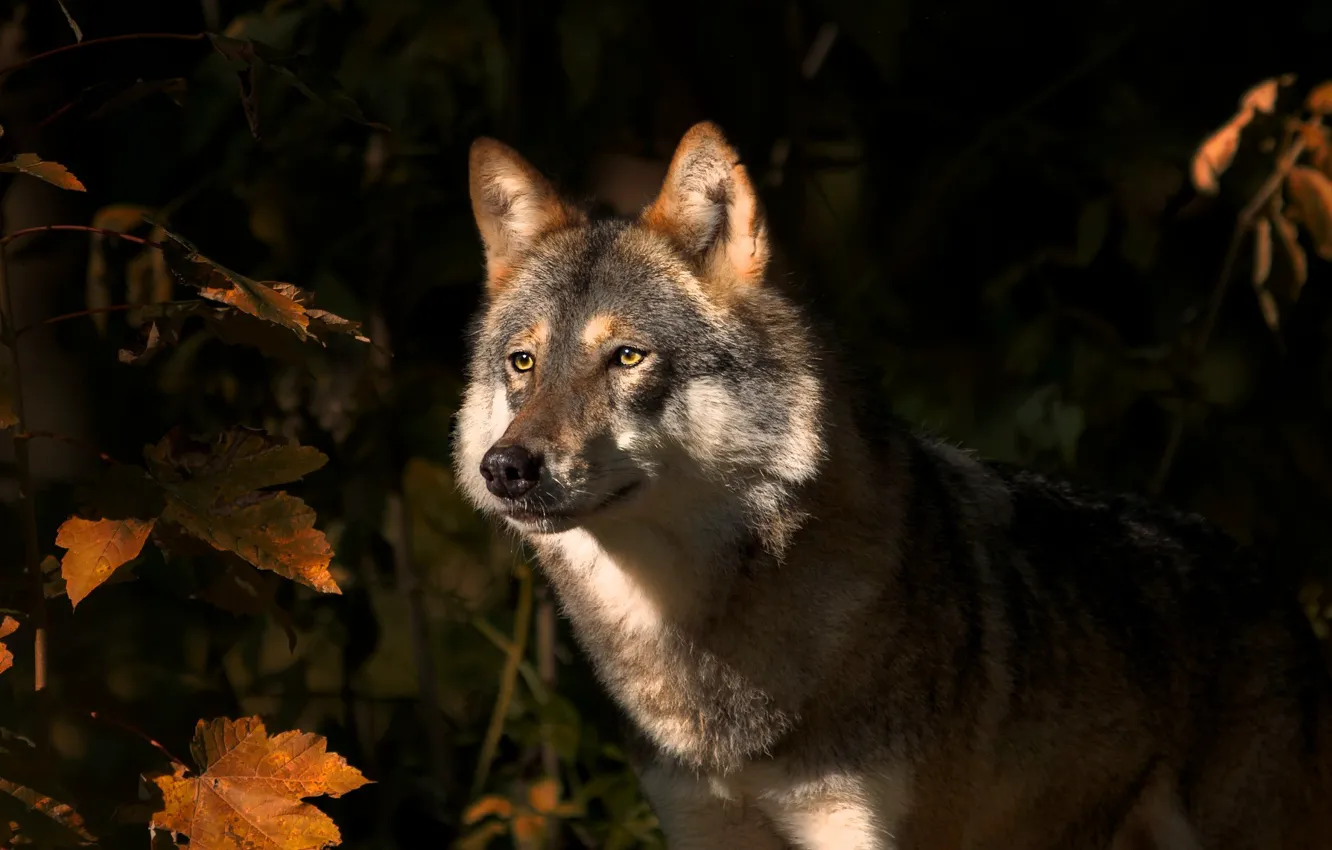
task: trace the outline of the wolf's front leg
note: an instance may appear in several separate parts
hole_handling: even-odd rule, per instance
[[[707,781],[683,770],[667,766],[653,765],[641,772],[641,784],[660,822],[669,850],[788,850],[789,846],[783,841],[756,807],[739,802],[728,801],[715,793]]]

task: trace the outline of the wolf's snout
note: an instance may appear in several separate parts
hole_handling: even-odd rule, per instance
[[[489,492],[498,497],[508,499],[517,499],[529,492],[539,481],[542,465],[542,457],[518,445],[496,445],[486,452],[481,461],[480,472],[485,481]]]

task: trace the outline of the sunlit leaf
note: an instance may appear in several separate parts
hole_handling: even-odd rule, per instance
[[[62,574],[71,603],[75,607],[93,590],[102,584],[119,568],[138,556],[157,518],[88,519],[73,517],[64,522],[57,531],[56,545],[68,550],[62,560]]]
[[[1219,192],[1221,175],[1230,167],[1238,150],[1242,132],[1252,121],[1256,113],[1270,113],[1274,110],[1281,87],[1290,85],[1294,78],[1287,75],[1279,78],[1269,78],[1250,88],[1241,98],[1239,111],[1225,124],[1206,139],[1194,154],[1190,170],[1194,187],[1201,194],[1214,195]]]
[[[1332,182],[1322,172],[1307,166],[1295,166],[1287,177],[1286,188],[1292,212],[1296,213],[1313,241],[1316,252],[1324,259],[1332,261]]]
[[[1326,81],[1314,87],[1306,97],[1306,108],[1318,115],[1332,114],[1332,81]]]
[[[15,632],[19,627],[18,621],[9,615],[5,615],[0,623],[0,640],[4,639]],[[0,642],[0,674],[12,667],[14,659],[12,652],[4,643]]]
[[[151,827],[187,837],[193,850],[315,850],[341,843],[340,831],[330,817],[302,800],[315,796],[339,797],[368,783],[367,779],[340,756],[326,751],[327,741],[321,736],[294,730],[269,737],[259,717],[232,720],[224,718],[198,723],[191,749],[199,774],[191,777],[185,765],[175,765],[172,773],[148,777],[162,793],[163,807],[152,815]]]
[[[63,189],[82,192],[86,190],[85,186],[64,166],[58,163],[43,160],[34,153],[20,153],[9,163],[0,163],[0,172],[28,174]]]

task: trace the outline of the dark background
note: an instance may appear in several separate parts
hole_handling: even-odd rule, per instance
[[[290,489],[314,506],[335,550],[340,597],[282,582],[273,612],[236,615],[200,599],[211,565],[147,554],[72,612],[65,597],[50,600],[53,684],[45,700],[31,699],[30,649],[19,634],[2,704],[13,725],[50,745],[81,811],[109,847],[145,847],[133,810],[141,773],[166,764],[145,737],[183,754],[197,718],[262,714],[272,730],[315,730],[377,783],[340,799],[315,801],[340,823],[346,847],[443,846],[459,836],[479,760],[490,765],[483,791],[525,802],[528,785],[553,768],[577,814],[541,832],[568,846],[655,847],[651,820],[615,747],[616,726],[539,583],[523,583],[520,556],[459,501],[448,466],[450,418],[456,409],[465,326],[480,294],[480,253],[467,197],[466,148],[481,133],[507,140],[575,196],[597,196],[627,213],[651,197],[679,136],[697,119],[718,121],[747,162],[769,212],[779,272],[831,327],[870,385],[909,420],[987,454],[1115,489],[1149,492],[1210,517],[1281,569],[1310,576],[1306,602],[1319,609],[1317,578],[1332,575],[1332,428],[1332,285],[1327,264],[1310,251],[1309,283],[1272,333],[1248,283],[1247,247],[1201,357],[1184,357],[1217,280],[1239,210],[1273,163],[1261,154],[1214,199],[1194,195],[1189,158],[1259,80],[1295,71],[1294,100],[1326,77],[1332,3],[1275,3],[1226,8],[1201,0],[999,4],[982,0],[615,2],[608,0],[276,0],[272,3],[66,0],[85,36],[221,30],[308,57],[311,77],[334,75],[381,131],[346,117],[335,97],[310,101],[273,72],[258,79],[258,140],[247,122],[236,72],[203,41],[148,39],[93,45],[39,61],[6,77],[0,96],[4,142],[66,164],[89,188],[79,195],[21,179],[5,200],[6,228],[89,221],[107,204],[146,204],[217,261],[258,279],[290,281],[315,292],[320,306],[363,322],[391,359],[344,339],[287,363],[196,331],[144,367],[116,361],[141,335],[123,313],[64,321],[24,338],[28,427],[69,434],[129,461],[176,424],[198,434],[241,423],[321,448],[330,463]],[[54,234],[13,247],[10,266],[22,323],[87,308],[87,234]],[[34,443],[43,556],[101,464],[82,448],[46,440]],[[74,41],[56,0],[1,3],[0,64]],[[2,514],[11,607],[24,611],[19,513]],[[138,248],[106,245],[110,299],[126,301],[124,266]],[[491,759],[481,742],[502,692],[504,735]],[[502,645],[527,630],[521,666],[507,671]],[[176,79],[180,102],[136,80]],[[13,465],[6,460],[3,491],[14,499]],[[517,622],[531,587],[532,623]]]

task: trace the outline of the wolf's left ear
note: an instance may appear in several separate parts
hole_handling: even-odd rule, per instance
[[[648,228],[672,239],[699,267],[708,278],[723,284],[761,284],[769,254],[766,228],[756,192],[736,151],[729,145],[718,127],[707,121],[691,127],[677,147],[659,196],[643,212],[639,221]]]
[[[584,220],[582,213],[562,200],[552,185],[529,163],[509,146],[491,138],[479,138],[472,144],[469,157],[469,187],[474,214],[485,250],[488,289],[493,292],[503,287],[516,260],[533,246],[539,237],[556,229],[574,225]]]

